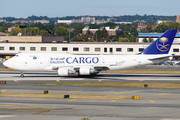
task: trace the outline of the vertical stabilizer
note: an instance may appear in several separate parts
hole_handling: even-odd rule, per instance
[[[143,51],[139,54],[168,54],[174,39],[177,32],[177,30],[169,30],[167,31],[155,41],[150,45]]]

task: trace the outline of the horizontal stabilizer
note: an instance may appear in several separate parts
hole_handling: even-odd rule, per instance
[[[167,55],[169,56],[164,56],[155,58],[151,58],[147,60],[158,60],[168,58],[173,56],[171,55]]]

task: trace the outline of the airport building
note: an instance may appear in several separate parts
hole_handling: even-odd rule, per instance
[[[164,33],[140,33],[138,34],[139,38],[139,42],[142,43],[143,43],[143,39],[146,38],[148,40],[150,38],[154,40],[152,41],[154,41]],[[174,43],[180,43],[180,33],[177,33],[173,42]]]
[[[0,36],[0,45],[2,41],[2,43],[53,43],[55,42],[56,43],[62,43],[64,40],[64,36]]]
[[[141,52],[152,43],[145,43],[141,42],[137,43],[123,42],[125,43],[111,42],[83,42],[77,42],[63,43],[65,37],[61,36],[0,36],[0,60],[5,60],[8,56],[13,56],[18,53],[27,52],[34,52],[32,53],[41,52],[64,53],[77,54],[93,54],[97,55],[102,54],[100,55],[114,54],[118,55],[119,54],[136,54]],[[179,39],[180,35],[178,34],[177,33],[175,40],[179,42],[174,42],[170,50],[170,54],[175,54],[175,59],[179,61],[180,61],[180,44]],[[139,34],[139,38],[147,37],[150,35],[145,35]],[[154,35],[154,39],[159,37],[162,34],[157,34],[159,35]]]
[[[33,53],[40,52],[44,52],[61,53],[80,54],[94,54],[98,55],[99,54],[103,55],[112,54],[135,54],[143,51],[150,43],[103,43],[99,43],[93,42],[94,43],[80,42],[75,43],[71,42],[73,43],[0,43],[0,59],[6,59],[6,56],[13,56],[18,53],[27,52],[35,52]],[[178,58],[180,57],[180,53],[179,48],[180,50],[180,45],[178,44],[173,44],[170,51],[170,54],[175,54],[176,60],[180,61]]]

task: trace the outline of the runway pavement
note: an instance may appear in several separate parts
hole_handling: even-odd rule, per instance
[[[22,78],[20,76],[20,72],[12,71],[0,71],[0,80],[11,81],[15,80],[18,81],[43,81],[49,82],[58,80],[62,82],[81,82],[79,81],[88,82],[92,82],[96,81],[101,80],[104,82],[137,82],[141,81],[148,82],[161,82],[174,83],[178,83],[180,80],[180,75],[178,74],[131,74],[113,73],[100,73],[93,77],[87,76],[82,76],[78,77],[77,75],[73,75],[62,77],[63,76],[58,76],[56,72],[49,73],[47,72],[41,72],[37,73],[33,72],[29,73],[24,73],[24,76],[26,77]]]
[[[1,61],[0,62],[0,68],[5,68],[5,65],[4,67]]]
[[[71,94],[94,95],[100,95],[135,96],[141,96],[140,100],[127,99],[127,100],[113,100],[85,99],[76,99],[40,98],[34,98],[12,97],[0,97],[0,119],[9,120],[17,120],[21,119],[28,120],[36,119],[41,120],[50,120],[54,119],[69,120],[80,120],[86,118],[89,120],[145,120],[176,120],[180,119],[180,89],[166,89],[150,88],[146,88],[110,87],[100,87],[70,86],[48,85],[34,85],[28,83],[51,82],[99,82],[100,79],[102,83],[103,82],[147,82],[162,83],[166,82],[171,83],[180,83],[180,75],[160,75],[138,74],[100,74],[95,77],[80,77],[74,76],[64,77],[60,77],[55,73],[26,73],[24,78],[19,77],[19,72],[10,72],[0,71],[0,80],[4,80],[8,83],[4,84],[0,84],[0,88],[1,94],[6,93],[31,93],[42,94],[42,91],[46,90],[50,90],[48,94],[69,94],[71,97]]]

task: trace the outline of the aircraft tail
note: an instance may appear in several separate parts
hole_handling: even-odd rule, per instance
[[[174,39],[177,32],[177,30],[167,30],[166,32],[155,41],[150,45],[143,51],[139,54],[168,54]]]

